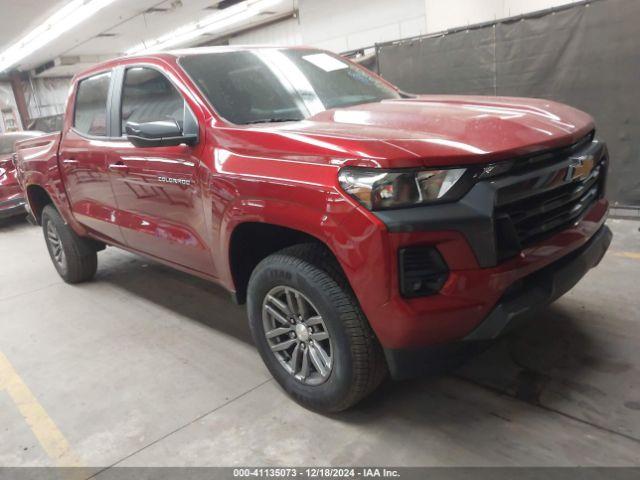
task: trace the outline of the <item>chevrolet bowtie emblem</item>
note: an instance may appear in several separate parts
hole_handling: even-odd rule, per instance
[[[595,161],[593,155],[585,155],[583,156],[575,157],[571,159],[571,162],[567,168],[565,179],[566,182],[571,182],[579,179],[581,180],[589,176],[589,175],[593,169]]]

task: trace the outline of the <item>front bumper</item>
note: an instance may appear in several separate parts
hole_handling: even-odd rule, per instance
[[[351,238],[340,239],[340,247],[351,246],[341,264],[376,335],[383,347],[389,351],[419,349],[430,346],[458,343],[474,332],[494,311],[497,305],[534,275],[572,256],[592,241],[605,223],[609,206],[604,194],[608,157],[606,146],[600,142],[587,139],[574,147],[537,158],[507,174],[479,181],[460,202],[370,213],[376,229],[352,216],[340,226]],[[448,268],[448,278],[437,293],[409,298],[403,295],[399,251],[411,247],[436,248]],[[520,302],[537,301],[533,298],[523,298]],[[416,261],[417,269],[425,266]],[[517,303],[508,306],[516,310]]]
[[[607,226],[602,226],[586,245],[546,267],[519,280],[507,289],[500,300],[482,322],[459,342],[422,348],[412,348],[402,349],[385,348],[385,354],[392,377],[396,379],[408,378],[438,371],[455,366],[473,353],[483,348],[484,344],[517,327],[543,308],[567,292],[592,268],[597,266],[609,247],[613,235]]]
[[[566,293],[592,268],[598,265],[610,245],[613,235],[607,226],[603,226],[584,247],[541,270],[517,282],[506,291],[501,300],[483,322],[464,338],[465,341],[484,340],[494,339],[511,328],[515,327],[532,313],[551,303]]]

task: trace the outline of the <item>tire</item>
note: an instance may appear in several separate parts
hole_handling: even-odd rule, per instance
[[[346,280],[332,255],[321,245],[303,244],[287,248],[264,259],[256,266],[249,281],[247,306],[250,326],[254,341],[267,368],[285,391],[302,406],[323,413],[339,412],[353,406],[377,388],[387,375],[387,368],[382,349]],[[308,320],[303,322],[295,318],[289,325],[284,322],[302,311]],[[271,334],[290,331],[268,339],[267,330]],[[271,351],[286,344],[290,345],[285,350]],[[305,354],[307,358],[307,371],[305,367]]]
[[[65,282],[72,284],[84,282],[93,279],[97,270],[97,252],[89,240],[79,237],[63,219],[57,210],[52,205],[48,205],[43,209],[42,218],[42,225],[46,244],[53,263],[58,273]]]

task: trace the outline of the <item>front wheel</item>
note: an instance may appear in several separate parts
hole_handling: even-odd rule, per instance
[[[284,390],[303,406],[322,412],[335,412],[349,408],[374,390],[386,376],[386,363],[380,346],[343,275],[326,249],[320,245],[306,244],[288,248],[266,258],[255,269],[248,285],[248,310],[250,325],[254,341],[267,367]]]
[[[68,283],[78,283],[90,280],[94,277],[97,269],[97,252],[87,240],[77,235],[65,222],[57,210],[52,205],[48,205],[43,209],[42,218],[42,224],[45,239],[49,253],[55,268],[64,281]]]

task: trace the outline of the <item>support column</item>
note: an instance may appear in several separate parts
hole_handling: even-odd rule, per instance
[[[9,78],[10,82],[20,118],[21,124],[23,129],[26,129],[30,121],[28,109],[20,73],[16,70],[10,71]]]

